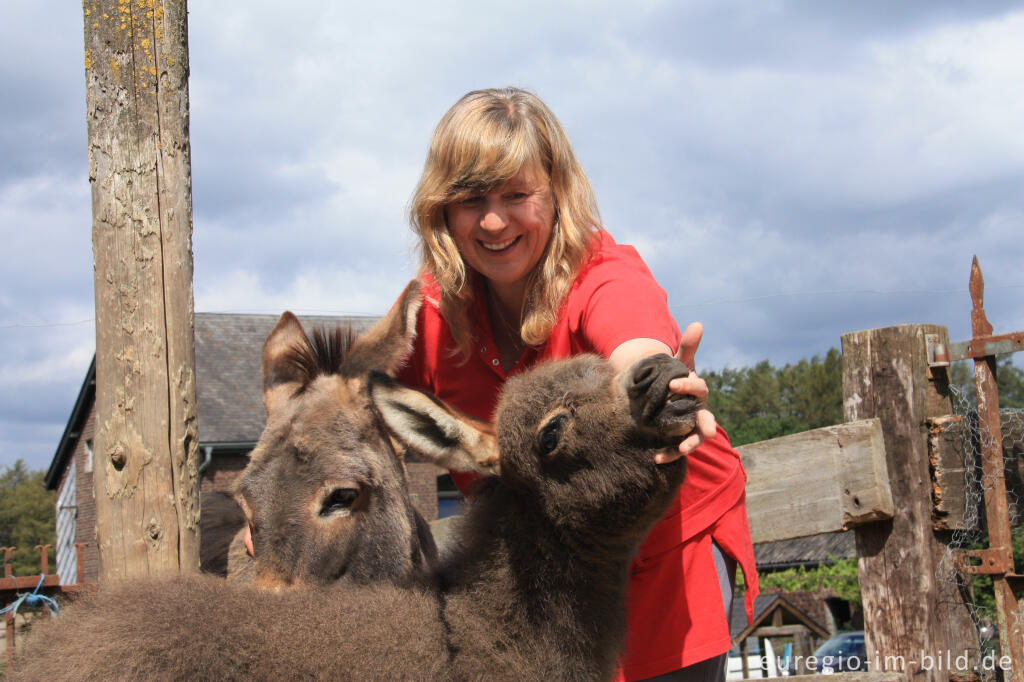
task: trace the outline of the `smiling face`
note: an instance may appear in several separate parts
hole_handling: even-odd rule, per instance
[[[518,174],[486,192],[470,192],[445,207],[449,231],[466,263],[492,283],[499,286],[522,285],[541,258],[553,228],[555,213],[555,203],[548,175],[540,168],[528,166],[520,170]]]

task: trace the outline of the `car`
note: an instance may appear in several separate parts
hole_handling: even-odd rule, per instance
[[[823,674],[852,671],[864,671],[868,670],[864,631],[854,631],[836,634],[816,649],[814,653],[817,671]]]

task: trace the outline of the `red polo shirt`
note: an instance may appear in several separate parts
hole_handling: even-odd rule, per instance
[[[746,604],[749,619],[758,589],[744,498],[745,471],[721,427],[716,434],[688,457],[686,478],[673,504],[642,544],[633,565],[628,603],[628,638],[622,665],[624,679],[640,679],[665,673],[728,651],[731,643],[711,551],[712,539],[740,563],[747,581]],[[561,359],[588,352],[608,357],[621,343],[634,338],[651,338],[677,349],[681,336],[667,306],[667,297],[633,246],[617,245],[607,233],[600,232],[593,255],[575,280],[548,340],[539,347],[529,347],[509,374],[519,373],[543,360]],[[402,383],[426,390],[476,418],[491,420],[506,377],[494,342],[484,297],[478,297],[469,312],[474,344],[472,355],[466,363],[452,354],[456,344],[438,308],[439,287],[429,274],[423,275],[425,301],[419,313],[414,350],[399,378]],[[457,486],[465,492],[475,476],[452,473]]]

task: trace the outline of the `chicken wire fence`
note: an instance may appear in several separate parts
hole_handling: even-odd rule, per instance
[[[1015,544],[1024,539],[1024,422],[1024,409],[1009,408],[1000,410],[1000,433],[994,433],[995,429],[980,429],[973,386],[967,388],[951,385],[954,414],[961,418],[946,425],[963,458],[965,493],[965,507],[962,528],[953,531],[945,557],[939,564],[939,579],[955,583],[978,632],[980,647],[979,656],[999,650],[998,619],[990,576],[966,575],[957,569],[957,554],[963,550],[982,549],[989,547],[985,518],[985,495],[994,483],[983,473],[981,450],[998,442],[1001,446],[1007,498],[1007,508]],[[1017,631],[1024,631],[1024,608],[1020,607],[1012,615]]]

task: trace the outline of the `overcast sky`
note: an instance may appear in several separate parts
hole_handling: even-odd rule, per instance
[[[986,307],[997,332],[1024,330],[1024,13],[1019,2],[794,1],[482,2],[236,2],[192,0],[189,21],[196,311],[230,312],[381,313],[416,269],[406,211],[435,122],[464,92],[481,87],[516,85],[535,91],[560,117],[597,192],[606,227],[618,241],[636,245],[665,289],[679,324],[700,320],[707,326],[697,368],[739,367],[767,359],[778,365],[827,352],[846,332],[904,323],[944,323],[955,341],[970,337],[967,281],[972,253],[978,255],[987,281]],[[0,26],[0,208],[0,468],[22,457],[34,468],[48,467],[95,348],[81,3],[11,3]]]

